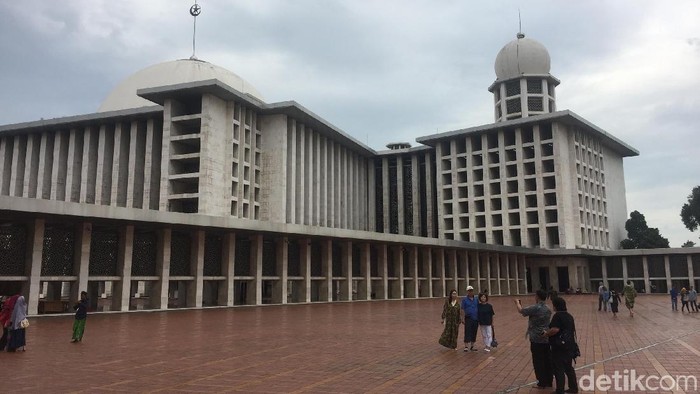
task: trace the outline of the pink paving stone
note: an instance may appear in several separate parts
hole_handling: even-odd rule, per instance
[[[512,297],[493,297],[491,301],[496,311],[495,326],[500,346],[493,352],[466,353],[442,348],[436,343],[441,332],[440,317],[442,299],[433,299],[255,307],[89,315],[83,344],[70,344],[72,316],[46,316],[31,319],[33,325],[27,330],[28,350],[24,353],[0,353],[0,376],[8,387],[30,392],[297,392],[322,393],[389,392],[494,392],[543,393],[531,387],[534,381],[528,343],[524,336],[527,320],[516,313]],[[616,320],[611,313],[597,312],[597,296],[565,295],[576,321],[582,356],[577,363],[579,377],[591,369],[607,374],[634,368],[641,373],[659,373],[659,366],[671,374],[687,374],[700,372],[700,333],[697,329],[700,315],[671,312],[667,296],[645,295],[639,296],[634,319],[630,318],[623,306]],[[534,296],[523,296],[524,305],[531,303]],[[652,345],[646,352],[640,349]]]

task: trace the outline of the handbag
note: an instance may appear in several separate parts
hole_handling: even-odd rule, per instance
[[[495,337],[495,330],[492,325],[492,336],[491,347],[493,347],[494,348],[498,346],[498,343]]]
[[[29,328],[30,324],[27,318],[26,318],[21,321],[20,322],[20,327],[23,329]]]

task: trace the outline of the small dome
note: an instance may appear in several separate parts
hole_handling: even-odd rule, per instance
[[[498,80],[504,80],[518,77],[526,74],[535,75],[547,75],[550,71],[550,57],[546,48],[539,42],[525,37],[523,33],[519,33],[516,39],[508,43],[501,49],[496,58],[495,65],[495,70]]]
[[[262,95],[251,85],[233,72],[207,62],[193,59],[182,59],[158,64],[148,67],[133,74],[123,81],[115,88],[111,92],[99,107],[98,112],[103,112],[136,108],[154,105],[154,103],[140,97],[135,93],[140,89],[215,79],[243,93],[247,93],[263,101]]]

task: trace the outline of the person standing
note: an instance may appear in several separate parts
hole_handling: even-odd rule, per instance
[[[493,339],[493,332],[492,328],[493,322],[493,317],[495,313],[492,305],[488,303],[488,294],[479,294],[479,302],[477,310],[478,318],[478,323],[480,327],[482,336],[484,343],[484,349],[486,352],[490,352]]]
[[[628,309],[630,313],[630,317],[634,317],[634,310],[633,312],[636,297],[638,292],[634,289],[632,280],[627,283],[623,289],[623,295],[625,299],[625,304]]]
[[[697,299],[697,292],[692,285],[691,287],[690,285],[689,296],[689,302],[693,312],[698,312]]]
[[[75,316],[75,320],[73,326],[73,334],[71,342],[81,342],[84,332],[86,322],[87,312],[89,302],[86,291],[82,291],[80,294],[80,298],[79,302],[74,305],[74,310],[76,310]]]
[[[604,299],[604,292],[605,286],[604,288],[603,282],[599,282],[598,295],[599,295],[598,306],[598,311],[602,311],[602,307],[606,308],[605,310],[607,311],[607,306],[605,306]]]
[[[478,328],[478,300],[474,295],[474,288],[471,286],[467,286],[467,296],[461,300],[461,308],[463,312],[464,318],[463,322],[465,327],[464,330],[464,345],[465,343],[464,351],[478,351],[474,346],[476,341],[476,336]]]
[[[460,306],[457,291],[453,289],[445,301],[441,317],[444,328],[441,336],[439,339],[439,344],[448,348],[456,350],[457,348],[457,342],[459,326],[461,322]]]
[[[567,312],[566,301],[560,297],[556,297],[551,300],[555,311],[548,329],[544,330],[543,336],[548,338],[551,348],[551,355],[552,367],[556,383],[556,390],[554,393],[560,394],[567,393],[578,393],[578,385],[575,371],[572,364],[575,339],[575,322],[573,316]],[[569,389],[565,391],[565,376],[568,381]]]
[[[619,294],[614,290],[612,290],[610,296],[610,304],[611,312],[613,313],[613,317],[616,318],[617,316],[619,304],[621,302]]]
[[[683,287],[680,293],[682,305],[681,312],[683,313],[683,309],[687,309],[690,314],[689,299],[689,297],[688,292],[685,287]]]
[[[671,300],[672,306],[672,311],[677,311],[678,297],[678,292],[675,287],[671,287],[673,288],[670,291]]]
[[[545,303],[547,296],[547,292],[543,290],[537,290],[535,297],[535,304],[524,308],[523,307],[520,299],[516,299],[515,301],[518,312],[529,318],[528,323],[527,335],[530,341],[530,347],[534,371],[537,379],[537,388],[541,388],[551,387],[553,379],[551,364],[551,355],[549,341],[542,334],[548,327],[552,313]]]
[[[610,297],[610,292],[607,287],[603,287],[603,299],[604,311],[607,312],[607,309]]]
[[[17,295],[6,298],[0,311],[0,326],[2,327],[3,331],[2,337],[0,339],[0,351],[4,351],[7,346],[11,324],[11,320],[14,307],[16,300],[20,296]]]
[[[8,352],[14,352],[21,348],[26,352],[26,331],[24,327],[22,327],[21,323],[27,316],[27,305],[24,296],[19,295],[16,300],[13,310],[11,320],[11,325],[9,333],[9,341],[7,347]]]

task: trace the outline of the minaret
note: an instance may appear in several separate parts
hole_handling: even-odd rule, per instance
[[[523,33],[519,32],[514,40],[505,45],[497,55],[495,63],[495,70],[497,78],[488,90],[494,94],[494,109],[495,121],[499,122],[556,111],[556,104],[555,87],[561,82],[550,74],[550,57],[547,50],[541,43],[525,37]]]

